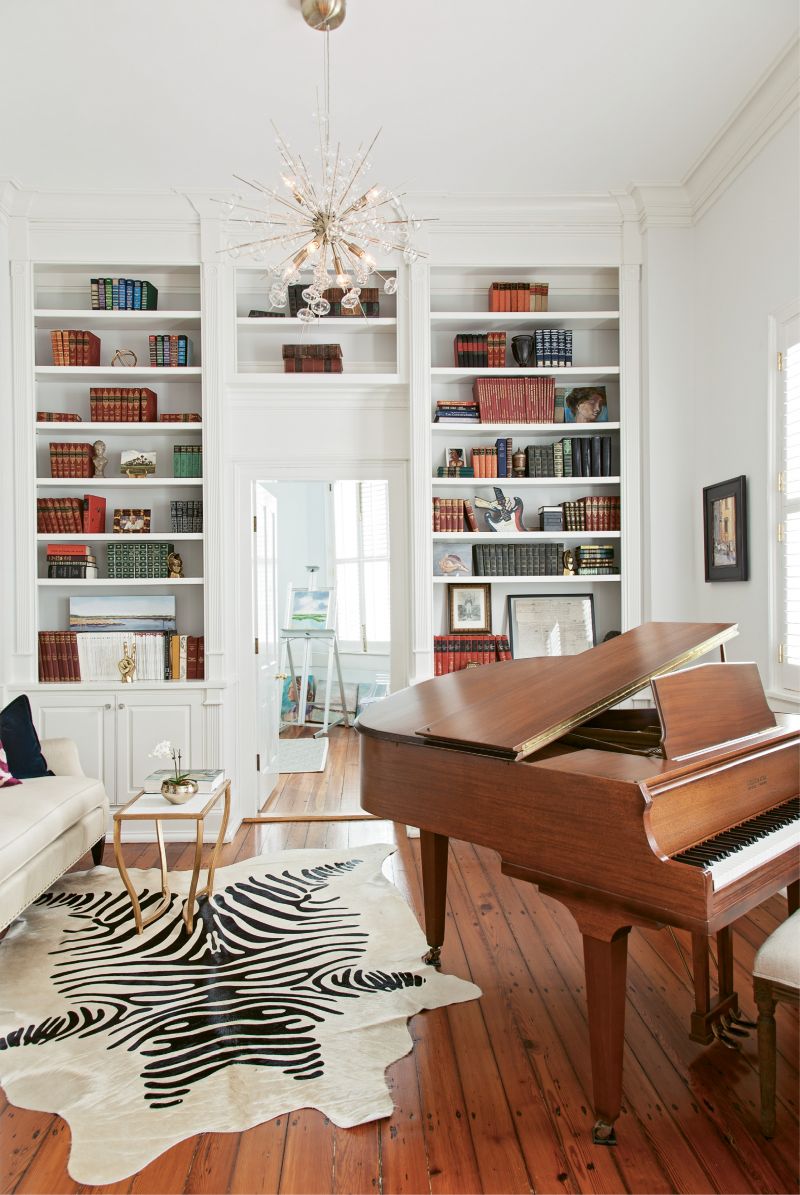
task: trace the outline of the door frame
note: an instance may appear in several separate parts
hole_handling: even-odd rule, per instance
[[[411,589],[409,542],[409,476],[407,460],[367,460],[355,458],[331,458],[321,461],[287,460],[285,456],[279,461],[267,458],[257,461],[235,462],[233,468],[235,534],[234,539],[235,555],[234,576],[237,588],[232,601],[233,606],[231,657],[235,661],[238,681],[236,703],[240,714],[255,704],[252,627],[254,620],[252,562],[252,527],[255,486],[258,482],[291,481],[386,480],[389,486],[391,629],[392,636],[390,653],[392,690],[406,687],[409,675]],[[239,811],[245,820],[259,817],[256,789],[256,746],[255,729],[248,718],[239,716],[235,719],[239,797]],[[277,530],[280,537],[280,511]]]

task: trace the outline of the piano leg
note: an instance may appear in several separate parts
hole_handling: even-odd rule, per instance
[[[787,886],[788,910],[789,917],[800,908],[800,880],[789,883]]]
[[[627,956],[627,944],[630,925],[617,929],[609,939],[599,939],[584,932],[583,939],[594,1107],[596,1117],[592,1137],[595,1144],[616,1145],[614,1123],[621,1108]]]
[[[423,957],[423,961],[438,968],[440,964],[440,955],[445,932],[448,853],[449,837],[420,829],[420,836],[424,907],[424,914],[426,938],[429,948]]]

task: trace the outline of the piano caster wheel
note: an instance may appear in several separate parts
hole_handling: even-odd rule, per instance
[[[593,1144],[608,1146],[613,1146],[617,1144],[614,1124],[598,1119],[595,1123],[592,1130],[592,1138]]]
[[[723,1027],[716,1021],[712,1026],[712,1031],[715,1039],[719,1041],[728,1048],[734,1050],[740,1050],[740,1044],[728,1037]]]
[[[754,1021],[744,1017],[739,1008],[735,1009],[731,1015],[731,1019],[734,1023],[747,1029],[753,1029],[757,1028],[757,1023]]]
[[[441,946],[436,946],[434,947],[429,947],[428,951],[422,956],[422,960],[425,964],[430,965],[438,969],[441,969],[441,961],[440,957],[441,951]]]

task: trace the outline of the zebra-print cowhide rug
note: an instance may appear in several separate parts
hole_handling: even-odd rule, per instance
[[[380,845],[347,850],[300,850],[256,857],[218,870],[213,899],[202,904],[190,937],[180,916],[189,873],[172,873],[172,909],[138,937],[129,900],[115,869],[69,874],[17,919],[0,945],[0,1080],[12,1105],[63,1115],[72,1130],[70,1174],[79,1183],[102,1184],[128,1177],[175,1143],[199,1132],[241,1131],[302,1106],[318,1108],[338,1126],[347,1127],[391,1114],[392,1103],[383,1074],[386,1067],[411,1049],[407,1018],[419,1011],[479,997],[475,985],[437,972],[421,963],[426,941],[409,907],[380,869],[392,847]],[[131,870],[145,913],[161,897],[158,872]]]

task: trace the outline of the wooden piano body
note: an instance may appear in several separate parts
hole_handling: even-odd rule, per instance
[[[444,676],[402,691],[370,707],[361,718],[361,805],[374,815],[420,827],[428,961],[436,962],[444,938],[448,841],[452,837],[489,847],[500,853],[503,872],[531,882],[569,907],[583,936],[597,1143],[611,1144],[621,1103],[627,937],[632,926],[679,926],[692,932],[696,1000],[691,1036],[706,1043],[737,1010],[729,927],[732,921],[787,885],[794,906],[800,889],[795,811],[800,773],[800,729],[796,723],[778,726],[766,703],[755,666],[723,663],[673,671],[720,646],[737,631],[735,625],[658,623],[641,626],[579,656],[507,662]],[[658,711],[608,708],[652,681]],[[714,932],[718,943],[718,995],[712,1004],[706,938]],[[704,866],[702,857],[727,835],[743,838],[722,862]],[[760,817],[758,832],[733,830]],[[692,848],[701,857],[682,862],[674,857]]]

